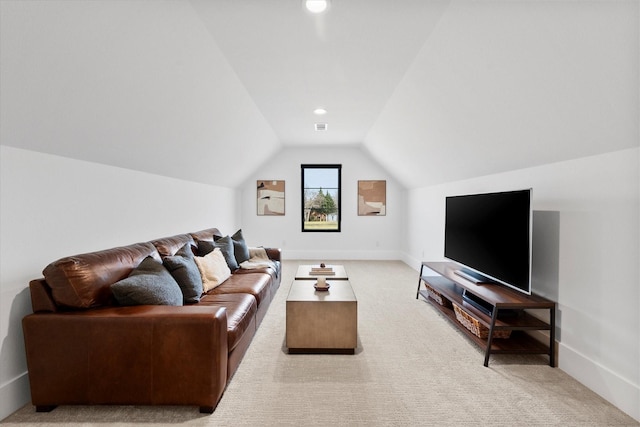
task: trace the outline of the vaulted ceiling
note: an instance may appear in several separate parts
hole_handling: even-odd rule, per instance
[[[409,189],[639,146],[639,14],[637,1],[523,1],[331,0],[329,11],[314,16],[303,9],[301,0],[49,1],[0,1],[0,135],[2,144],[215,185],[235,187],[270,158],[290,146],[359,146]],[[328,123],[328,131],[316,132],[315,122]],[[327,108],[326,116],[313,115],[315,107]]]

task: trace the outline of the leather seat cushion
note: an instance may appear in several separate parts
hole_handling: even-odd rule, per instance
[[[227,313],[228,351],[231,352],[242,338],[247,330],[253,334],[255,331],[255,324],[251,322],[254,320],[257,310],[257,304],[255,299],[251,294],[233,293],[229,294],[205,294],[197,305],[214,305],[226,307]]]
[[[253,269],[244,269],[240,268],[234,271],[234,274],[249,274],[262,273],[269,274],[272,278],[273,281],[277,281],[279,275],[280,261],[273,261],[273,262],[278,270],[270,267],[264,267]]]
[[[239,293],[252,294],[256,299],[259,307],[264,301],[269,302],[271,297],[271,293],[270,288],[272,279],[270,275],[266,273],[256,272],[254,273],[233,274],[220,285],[208,292],[212,295],[221,294]]]

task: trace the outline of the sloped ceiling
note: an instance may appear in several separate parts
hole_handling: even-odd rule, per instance
[[[334,0],[327,14],[315,15],[305,11],[300,0],[255,1],[219,0],[190,0],[213,38],[284,145],[347,144],[361,144],[383,108],[445,10],[449,1],[404,0],[400,2],[375,0]],[[327,122],[329,132],[315,132],[314,122]],[[323,117],[313,116],[315,107],[325,107],[329,113]]]
[[[400,181],[409,187],[466,179],[634,147],[640,143],[639,120],[640,77],[639,68],[640,43],[638,2],[522,1],[462,1],[452,3],[420,51],[365,139],[364,144],[374,158],[389,166]]]
[[[6,1],[1,1],[0,73],[1,106],[0,111],[2,144],[198,182],[233,188],[282,147],[275,133],[189,3],[184,1]]]
[[[286,147],[359,145],[408,188],[468,178],[639,146],[638,1],[520,1],[332,0],[327,13],[313,16],[303,9],[301,0],[35,1],[0,1],[0,119],[2,144],[222,186],[235,187],[264,162]],[[327,132],[315,132],[314,122],[328,122]],[[314,116],[312,110],[320,105],[329,111],[324,117]]]

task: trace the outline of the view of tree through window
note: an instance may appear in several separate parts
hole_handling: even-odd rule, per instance
[[[340,232],[340,216],[341,192],[341,165],[301,165],[302,183],[302,231],[323,231]]]

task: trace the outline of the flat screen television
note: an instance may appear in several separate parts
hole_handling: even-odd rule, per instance
[[[527,294],[531,294],[531,256],[532,228],[531,189],[522,190],[453,196],[446,197],[444,252],[446,258],[461,264],[463,268],[455,272],[477,284],[492,282],[496,282]]]

